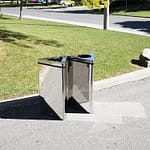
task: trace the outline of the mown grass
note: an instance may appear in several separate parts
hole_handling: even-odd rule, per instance
[[[101,79],[106,78],[134,70],[140,68],[137,66],[132,64],[131,61],[133,59],[138,59],[140,52],[145,48],[150,46],[150,38],[148,37],[135,35],[126,33],[107,31],[96,29],[64,24],[36,20],[26,19],[19,20],[16,17],[4,16],[0,20],[0,99],[11,97],[15,97],[35,93],[37,93],[38,89],[38,74],[40,67],[37,63],[38,58],[45,57],[57,56],[62,55],[70,55],[77,54],[94,52],[95,56],[95,67],[94,75],[95,79]]]
[[[121,10],[123,11],[117,11],[112,13],[115,14],[126,15],[135,16],[146,17],[150,17],[150,10],[148,11],[143,11],[145,10],[141,11],[143,10],[139,11],[133,11]]]
[[[137,6],[135,5],[128,6],[127,8],[123,7],[112,7],[111,9],[111,13],[114,14],[128,15],[133,16],[149,17],[150,17],[150,4],[148,3],[147,5],[145,4]]]

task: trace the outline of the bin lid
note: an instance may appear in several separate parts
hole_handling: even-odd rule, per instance
[[[38,60],[38,64],[47,65],[49,66],[62,68],[65,67],[66,62],[67,58],[66,56],[58,56],[60,57],[56,57],[44,58],[39,58]]]
[[[69,59],[74,60],[72,61],[77,61],[82,63],[93,64],[94,64],[94,54],[92,53],[90,54],[81,54],[74,56],[69,57]]]

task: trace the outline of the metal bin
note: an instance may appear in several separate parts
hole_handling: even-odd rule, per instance
[[[47,103],[56,113],[60,118],[60,119],[64,119],[65,110],[66,88],[65,84],[66,80],[65,78],[66,70],[66,61],[67,57],[59,56],[61,57],[44,58],[40,58],[38,61],[38,63],[44,65],[44,66],[40,72],[39,86],[40,90],[40,96],[42,96]]]
[[[93,68],[94,56],[93,54],[87,55],[89,54],[80,54],[82,55],[70,56],[64,56],[48,58],[40,58],[37,63],[44,65],[44,66],[40,72],[40,78],[39,82],[40,86],[40,96],[42,96],[47,103],[56,113],[60,118],[60,119],[64,119],[65,113],[65,103],[73,99],[75,101],[83,107],[87,112],[91,113],[92,111],[92,98],[93,76]]]
[[[92,54],[80,54],[82,55],[73,56],[69,57],[67,62],[68,68],[67,91],[67,100],[73,99],[79,103],[87,112],[91,113],[92,111],[92,96],[93,78],[93,69],[94,55]]]

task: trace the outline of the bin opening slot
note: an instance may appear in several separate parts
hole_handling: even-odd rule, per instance
[[[90,58],[92,56],[88,54],[80,54],[82,55],[78,55],[78,57],[83,58]]]
[[[63,57],[51,57],[53,58],[48,58],[45,60],[50,61],[56,61],[61,62]]]

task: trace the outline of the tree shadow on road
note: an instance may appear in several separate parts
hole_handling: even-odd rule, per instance
[[[66,13],[79,14],[88,14],[92,12],[89,10],[64,10],[60,11],[54,10],[56,11],[52,10],[47,10],[47,12],[51,12],[60,13]]]
[[[88,9],[68,9],[68,7],[40,7],[36,8],[27,8],[30,9],[36,9],[37,11],[37,9],[41,10],[41,9],[45,11],[46,12],[62,13],[79,14],[103,14],[103,8],[101,9],[90,9],[92,10]]]
[[[120,25],[124,28],[136,29],[136,30],[144,32],[150,34],[150,21],[127,21],[123,22],[117,22],[116,24]]]
[[[60,10],[62,11],[54,10],[56,11],[52,10],[46,10],[46,12],[51,12],[60,13],[64,13],[77,14],[95,14],[100,15],[98,14],[103,14],[103,11],[101,10],[94,9],[96,10]]]

